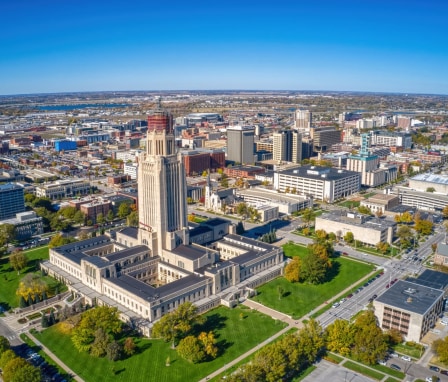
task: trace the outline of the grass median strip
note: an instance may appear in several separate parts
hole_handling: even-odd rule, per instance
[[[347,361],[342,364],[344,367],[362,374],[372,378],[379,381],[383,379],[385,375],[378,372],[369,368],[356,363],[351,361]]]

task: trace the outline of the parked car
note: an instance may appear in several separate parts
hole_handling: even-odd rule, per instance
[[[440,373],[444,375],[448,375],[448,370],[440,370]]]
[[[391,364],[390,367],[391,368],[395,370],[399,371],[401,370],[400,366],[399,366],[395,364]]]
[[[337,302],[332,305],[333,308],[337,308],[340,304]]]
[[[435,366],[429,366],[429,369],[432,371],[439,372],[440,370],[440,368]]]
[[[387,364],[386,360],[380,360],[378,363],[381,365],[386,366]]]
[[[435,376],[430,376],[432,377],[426,377],[425,381],[428,382],[432,382],[441,380],[439,378]]]
[[[405,355],[401,356],[401,359],[405,361],[410,362],[411,360],[412,359],[408,356]]]
[[[391,352],[390,357],[397,358],[398,358],[398,354],[396,353],[392,353]]]

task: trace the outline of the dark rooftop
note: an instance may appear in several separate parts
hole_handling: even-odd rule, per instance
[[[443,290],[447,289],[448,283],[448,274],[441,272],[436,271],[427,269],[417,278],[408,278],[407,281],[413,282],[417,284],[432,288]]]
[[[173,253],[184,257],[190,260],[196,260],[201,258],[207,253],[207,249],[206,248],[190,245],[181,245],[171,251]]]
[[[202,276],[194,275],[190,275],[157,288],[151,286],[141,281],[127,275],[123,275],[117,278],[110,278],[108,281],[134,294],[143,299],[150,301],[154,299],[162,298],[179,290],[193,286],[197,283],[206,279]]]
[[[114,252],[108,255],[104,256],[109,262],[113,262],[127,257],[136,255],[140,253],[142,253],[149,252],[149,248],[147,246],[143,245],[139,245],[137,246],[131,247],[124,249],[120,251]]]
[[[202,223],[203,225],[210,226],[216,226],[224,224],[228,224],[231,223],[227,220],[220,218],[212,218]]]
[[[280,174],[312,179],[327,180],[335,180],[342,179],[346,177],[355,175],[360,176],[360,174],[354,171],[342,170],[334,168],[314,166],[303,166],[301,167],[295,168],[287,170],[279,171]]]
[[[119,232],[125,235],[133,238],[136,239],[138,238],[138,229],[134,227],[126,227],[120,230],[119,231]]]
[[[399,309],[413,312],[421,315],[425,314],[444,293],[442,290],[421,285],[413,282],[398,280],[398,281],[377,298],[376,301]]]

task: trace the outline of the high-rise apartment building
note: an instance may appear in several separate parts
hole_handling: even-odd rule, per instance
[[[227,128],[227,160],[232,162],[236,162],[242,164],[254,164],[254,134],[255,130],[253,126],[231,126]]]
[[[25,211],[24,196],[24,191],[23,187],[12,183],[0,185],[0,220],[12,218],[17,214]]]
[[[310,111],[306,110],[296,110],[294,115],[295,127],[298,129],[308,130],[311,128],[312,122],[312,114]]]
[[[176,152],[175,140],[172,115],[159,108],[151,113],[148,117],[148,129],[146,147],[146,151],[140,155],[138,173],[139,205],[139,235],[140,243],[149,246],[155,255],[162,255],[163,250],[171,250],[182,244],[189,244],[188,232],[185,171],[180,153]]]
[[[273,134],[273,159],[279,163],[285,161],[287,162],[300,163],[302,159],[302,141],[300,133],[296,130],[285,130]]]

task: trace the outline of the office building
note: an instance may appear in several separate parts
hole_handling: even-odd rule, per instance
[[[302,166],[302,167],[280,171],[274,173],[274,188],[282,192],[289,192],[301,195],[313,197],[314,199],[324,201],[331,203],[339,199],[344,198],[360,190],[360,173],[349,171],[324,167],[312,166]]]
[[[0,220],[6,219],[14,217],[18,213],[26,211],[25,210],[24,193],[24,189],[21,185],[10,183],[0,185]]]
[[[53,183],[44,184],[36,187],[36,197],[46,197],[52,200],[56,200],[76,196],[81,196],[86,195],[90,193],[91,189],[90,183],[81,179],[74,179],[72,180],[69,179],[65,180],[58,180]]]
[[[227,128],[227,161],[234,163],[247,164],[254,164],[254,126],[232,126]]]
[[[300,133],[296,130],[284,130],[273,134],[273,160],[279,163],[284,162],[300,163],[302,159],[302,141]]]
[[[442,290],[418,284],[414,282],[399,280],[373,301],[375,315],[378,319],[379,326],[384,330],[396,329],[402,334],[405,341],[411,341],[420,342],[423,337],[430,329],[434,327],[439,317],[443,310],[445,292]]]
[[[316,230],[322,229],[329,233],[335,233],[337,237],[343,238],[350,231],[353,235],[355,240],[370,245],[374,246],[381,242],[392,244],[397,222],[383,218],[379,218],[342,210],[335,210],[316,217],[315,226]]]
[[[20,241],[27,240],[33,236],[43,234],[43,218],[38,216],[34,211],[27,211],[25,212],[17,213],[15,217],[3,220],[0,221],[0,225],[3,224],[10,224],[14,226],[14,235],[16,240]]]

